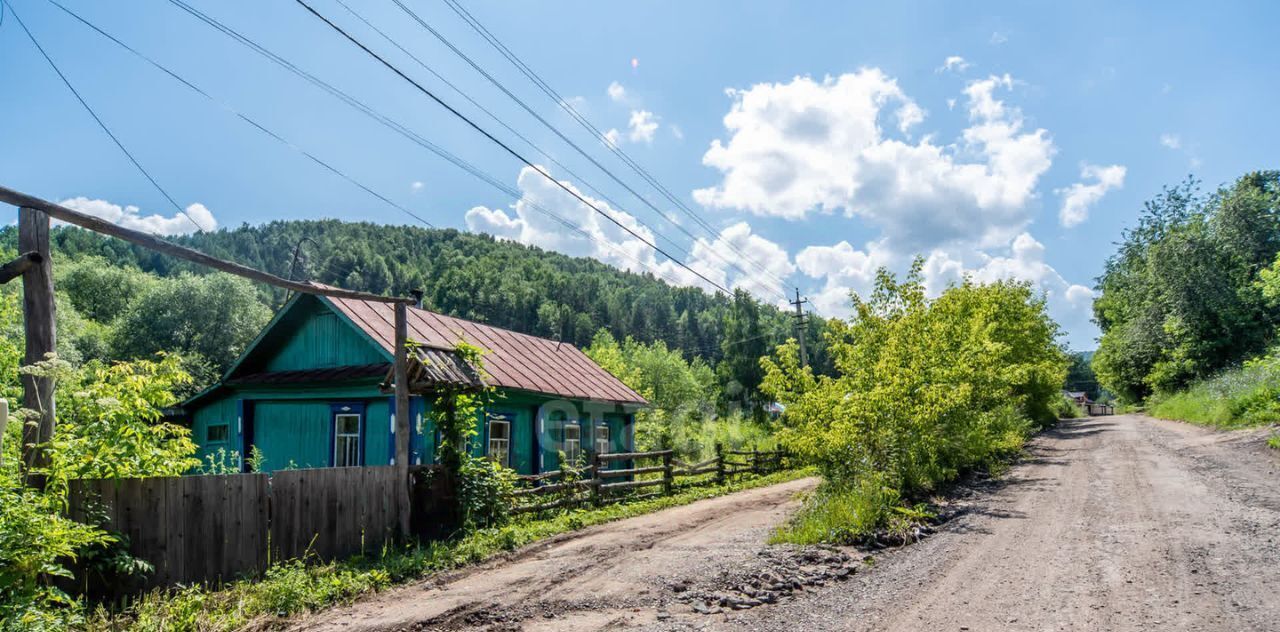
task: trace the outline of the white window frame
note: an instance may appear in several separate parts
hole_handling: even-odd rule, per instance
[[[581,439],[581,425],[575,421],[565,421],[562,427],[562,434],[563,444],[566,462],[576,466],[578,463],[582,454]],[[569,431],[571,427],[577,436],[571,440],[569,437]]]
[[[507,416],[490,416],[488,423],[487,457],[495,460],[504,467],[510,467],[511,421]],[[500,426],[504,428],[504,436],[500,438],[494,438],[494,426]]]
[[[610,452],[611,442],[611,430],[608,424],[597,424],[595,436],[593,437],[596,454],[606,454]]]
[[[363,425],[362,413],[334,413],[333,418],[334,430],[334,444],[333,463],[335,467],[355,467],[360,465],[360,431]],[[341,421],[345,418],[354,418],[356,422],[356,432],[342,432],[342,426]],[[354,458],[354,462],[349,461]]]

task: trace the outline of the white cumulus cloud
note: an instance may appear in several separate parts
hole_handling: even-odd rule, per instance
[[[607,89],[607,93],[610,99],[616,102],[622,102],[626,100],[627,94],[624,86],[622,86],[617,80],[610,83]]]
[[[661,255],[650,244],[658,245],[678,256],[693,270],[720,285],[731,288],[742,288],[769,302],[776,302],[783,290],[775,277],[784,278],[795,270],[788,254],[781,246],[755,233],[746,222],[740,222],[721,230],[715,239],[700,238],[687,245],[688,257],[665,242],[659,242],[652,231],[627,212],[613,208],[604,201],[594,199],[569,182],[564,184],[590,202],[588,206],[545,178],[536,169],[525,167],[519,174],[516,184],[523,196],[509,210],[476,206],[466,213],[465,220],[470,230],[574,256],[587,256],[616,267],[638,273],[651,272],[675,284],[699,287],[709,291],[715,288],[688,269]],[[633,235],[597,213],[591,206],[596,207],[633,231]],[[568,227],[547,213],[555,214],[578,229]],[[735,267],[729,261],[749,261],[757,265],[741,263]]]
[[[966,60],[963,57],[956,55],[946,57],[942,65],[935,70],[938,72],[963,72],[971,66],[971,63]]]
[[[1062,204],[1059,213],[1059,220],[1062,226],[1071,227],[1081,224],[1088,218],[1091,207],[1095,204],[1108,192],[1122,187],[1128,169],[1122,165],[1101,166],[1086,164],[1081,167],[1081,178],[1093,181],[1089,183],[1079,182],[1055,191],[1062,197]]]
[[[631,142],[636,143],[642,142],[647,144],[653,141],[655,132],[660,127],[654,114],[645,110],[636,110],[631,112],[628,126],[629,130],[628,138]]]
[[[924,251],[949,243],[967,243],[979,246],[1006,243],[1030,221],[1027,203],[1036,193],[1037,182],[1050,166],[1056,149],[1045,129],[1027,130],[1022,112],[997,98],[997,91],[1013,89],[1014,81],[1008,74],[969,82],[963,91],[970,124],[952,144],[938,145],[928,135],[916,142],[889,133],[882,124],[891,120],[899,133],[924,121],[924,111],[880,69],[871,68],[819,80],[800,76],[787,83],[759,84],[747,89],[727,91],[734,101],[723,121],[730,138],[713,141],[702,162],[722,172],[719,184],[693,191],[695,199],[704,205],[799,220],[814,212],[843,214],[864,219],[883,230],[884,246],[895,251]]]
[[[1181,148],[1182,144],[1181,138],[1177,134],[1167,133],[1160,134],[1159,140],[1160,144],[1168,149],[1177,150]]]
[[[142,215],[139,207],[132,205],[120,205],[105,200],[82,197],[75,197],[59,201],[60,205],[103,219],[124,227],[152,234],[165,235],[191,234],[197,231],[195,224],[199,224],[201,230],[210,231],[215,230],[218,224],[213,215],[203,204],[195,203],[188,206],[184,209],[186,215],[179,213],[169,216],[157,214]]]

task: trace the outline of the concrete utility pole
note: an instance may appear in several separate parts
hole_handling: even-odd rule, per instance
[[[794,317],[796,322],[797,338],[799,342],[800,358],[802,367],[808,366],[809,363],[807,354],[805,322],[806,318],[802,308],[803,305],[809,301],[806,299],[801,299],[798,288],[796,288],[795,300],[790,302],[795,308],[795,312]]]

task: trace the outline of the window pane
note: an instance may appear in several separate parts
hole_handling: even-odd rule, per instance
[[[222,442],[227,440],[229,435],[229,424],[219,424],[217,425],[212,425],[207,427],[207,433],[206,438],[207,442]]]
[[[506,421],[494,420],[490,422],[490,437],[494,439],[509,439],[510,433],[510,424]]]
[[[342,415],[337,415],[337,432],[340,434],[349,434],[354,435],[359,433],[359,427],[360,419],[359,415],[354,415],[344,414]]]

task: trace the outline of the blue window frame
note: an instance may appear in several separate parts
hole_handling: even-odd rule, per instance
[[[365,404],[356,402],[331,403],[330,436],[330,465],[334,467],[350,467],[364,465]]]

